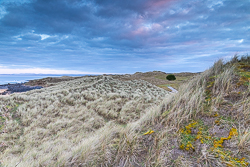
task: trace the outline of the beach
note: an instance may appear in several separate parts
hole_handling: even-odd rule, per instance
[[[0,94],[1,94],[8,90],[9,89],[0,89]]]

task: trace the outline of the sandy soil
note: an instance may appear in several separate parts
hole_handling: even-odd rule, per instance
[[[9,89],[0,89],[0,96],[9,96],[10,94],[7,90]]]
[[[0,89],[0,94],[6,91],[8,89]]]

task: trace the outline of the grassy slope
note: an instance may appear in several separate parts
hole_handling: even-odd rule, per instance
[[[170,86],[178,90],[180,86],[181,85],[191,80],[197,75],[199,74],[197,73],[183,73],[185,72],[179,73],[174,73],[175,77],[176,75],[176,80],[172,81],[169,81],[166,79],[167,73],[159,71],[154,71],[152,72],[146,72],[144,73],[138,72],[132,75],[115,75],[111,76],[113,77],[120,80],[126,80],[124,81],[131,80],[143,80],[148,82],[152,84],[162,88],[168,91],[170,91],[172,90],[167,87]]]
[[[196,73],[174,73],[175,77],[176,75],[176,80],[172,81],[167,81],[166,78],[166,76],[169,74],[165,75],[159,75],[154,77],[162,80],[166,80],[167,83],[166,84],[158,85],[157,86],[169,91],[168,86],[170,86],[178,90],[180,86],[184,83],[189,81],[197,75],[199,74]]]
[[[5,165],[13,166],[22,160],[19,166],[57,166],[61,166],[68,161],[67,155],[69,154],[73,156],[79,152],[77,150],[81,148],[81,143],[89,140],[88,137],[93,135],[98,130],[111,124],[120,127],[124,127],[128,123],[137,120],[145,113],[145,109],[155,104],[159,104],[162,99],[168,94],[168,92],[144,81],[128,81],[124,82],[107,77],[98,76],[96,77],[87,77],[69,81],[63,82],[58,85],[43,89],[30,91],[25,93],[13,94],[10,96],[2,96],[0,102],[3,106],[1,110],[3,114],[1,117],[1,129],[3,133],[0,135],[1,147],[1,154],[0,159]]]
[[[141,108],[141,116],[136,118],[136,110],[126,114],[131,109],[124,111],[124,117],[116,116],[115,112],[109,117],[109,112],[111,108],[107,107],[106,111],[90,108],[100,104],[100,100],[86,108],[89,112],[78,108],[83,107],[84,99],[80,99],[77,106],[70,98],[62,99],[72,93],[71,97],[83,97],[74,91],[62,91],[62,87],[57,87],[58,91],[51,94],[46,94],[47,89],[53,92],[56,87],[46,88],[46,91],[34,96],[36,91],[24,94],[16,95],[3,99],[1,103],[8,104],[3,110],[7,113],[13,113],[7,124],[8,128],[6,133],[2,134],[1,139],[7,142],[7,146],[2,146],[1,160],[7,165],[12,166],[18,163],[21,166],[137,166],[247,166],[250,161],[250,131],[249,127],[250,119],[250,90],[249,86],[250,56],[239,59],[235,58],[224,65],[221,61],[216,62],[213,67],[199,75],[189,82],[179,88],[179,93],[158,99],[158,93],[149,93],[158,88],[148,91],[148,99],[155,95],[151,104]],[[65,93],[59,102],[53,100],[53,95],[57,97]],[[99,116],[95,124],[91,123],[94,114]],[[138,102],[132,104],[128,103],[128,108],[138,104]],[[108,103],[110,99],[105,96],[105,103]],[[130,122],[124,126],[124,119]],[[52,100],[43,100],[46,96]],[[24,103],[16,108],[17,103]],[[145,93],[137,97],[145,97]],[[141,105],[150,103],[143,101]],[[120,102],[115,101],[111,104],[116,104]],[[148,130],[151,134],[145,134]],[[134,89],[128,94],[137,90]],[[63,86],[66,88],[67,82]],[[123,102],[120,107],[124,106]]]

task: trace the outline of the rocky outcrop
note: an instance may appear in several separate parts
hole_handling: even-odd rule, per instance
[[[2,85],[1,84],[0,89],[7,89],[7,90],[1,93],[0,94],[0,95],[4,95],[11,94],[17,92],[24,92],[29,91],[35,89],[40,89],[44,87],[40,86],[28,86],[22,84],[22,83],[18,83],[16,84],[12,84]]]

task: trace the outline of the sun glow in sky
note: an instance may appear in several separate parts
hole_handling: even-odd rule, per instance
[[[197,72],[204,71],[220,58],[228,58],[236,54],[248,54],[250,50],[250,1],[243,0],[131,0],[28,0],[0,0],[0,74],[20,73],[81,74],[126,73],[142,72],[158,70],[168,72]]]

